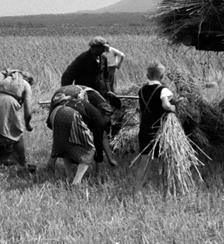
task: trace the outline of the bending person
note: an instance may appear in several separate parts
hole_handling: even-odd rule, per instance
[[[0,73],[0,138],[0,145],[1,155],[6,161],[11,155],[22,167],[26,167],[25,151],[23,135],[23,124],[22,119],[20,114],[23,106],[24,114],[25,127],[27,131],[32,131],[32,127],[30,123],[32,115],[31,105],[32,95],[31,86],[33,83],[33,79],[27,72],[23,72],[19,70],[7,70]]]
[[[82,178],[89,166],[94,160],[98,163],[103,161],[103,152],[104,150],[109,163],[113,165],[117,165],[116,161],[112,158],[112,154],[108,146],[107,140],[107,136],[105,132],[110,119],[110,117],[113,111],[108,103],[103,103],[99,106],[100,110],[95,107],[87,101],[79,99],[66,95],[63,93],[57,93],[51,100],[55,103],[48,119],[48,126],[53,129],[53,142],[51,156],[48,164],[48,168],[54,169],[57,157],[62,157],[64,160],[68,184],[79,184]],[[75,163],[79,165],[74,180],[72,175],[71,166]]]

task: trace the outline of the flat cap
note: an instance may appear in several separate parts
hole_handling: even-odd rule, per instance
[[[106,39],[101,36],[97,36],[95,37],[89,42],[89,46],[91,47],[96,46],[106,46],[104,47],[108,46],[108,43]]]

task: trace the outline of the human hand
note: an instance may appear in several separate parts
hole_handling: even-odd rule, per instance
[[[105,48],[105,52],[109,52],[110,50],[110,48],[109,44],[105,44],[104,46]]]
[[[184,102],[188,99],[184,97],[180,97],[176,100],[176,103],[178,103]]]
[[[111,158],[108,158],[108,161],[110,165],[116,167],[114,166],[118,166],[118,164],[116,160]]]
[[[175,105],[171,105],[170,108],[170,112],[171,112],[175,113],[176,111],[176,106]]]
[[[30,132],[34,129],[33,128],[30,124],[29,122],[27,125],[26,123],[26,130]]]

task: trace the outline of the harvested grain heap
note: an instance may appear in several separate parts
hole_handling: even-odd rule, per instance
[[[220,51],[224,51],[224,0],[163,0],[158,11],[157,19],[159,24],[161,33],[167,37],[175,43],[182,43],[189,46],[195,46],[197,50]]]
[[[198,82],[198,80],[187,73],[176,70],[168,70],[166,79],[170,80],[175,86],[175,94],[179,96],[184,97],[184,101],[178,104],[177,105],[177,115],[180,120],[185,132],[191,139],[195,143],[207,153],[212,152],[209,156],[213,158],[214,148],[221,147],[224,143],[224,117],[220,107],[217,102],[211,103],[207,102],[202,95],[202,91],[205,85],[201,82]]]
[[[112,139],[110,143],[111,146],[114,153],[118,153],[119,155],[124,156],[127,154],[131,153],[138,152],[138,143],[139,121],[139,115],[140,117],[138,110],[138,100],[136,99],[134,100],[124,100],[122,101],[124,113],[123,116],[122,121],[120,121],[120,127],[121,129],[117,133]],[[140,87],[135,86],[128,90],[130,91],[124,91],[123,94],[132,94],[136,95]],[[135,89],[134,93],[131,91]]]

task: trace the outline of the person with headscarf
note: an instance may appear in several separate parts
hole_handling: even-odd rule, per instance
[[[27,72],[16,70],[7,69],[0,72],[0,150],[1,160],[7,160],[12,156],[22,167],[26,167],[26,163],[24,141],[23,135],[24,127],[21,115],[22,107],[23,109],[24,118],[25,126],[26,130],[30,132],[33,129],[30,122],[31,121],[32,113],[31,105],[32,95],[31,85],[33,84],[33,79],[31,75]]]
[[[47,123],[49,128],[53,129],[53,139],[51,155],[47,165],[48,169],[54,169],[56,160],[59,157],[63,158],[65,166],[66,174],[68,183],[74,185],[79,184],[88,168],[95,160],[98,163],[103,161],[103,153],[104,151],[108,161],[111,165],[116,166],[117,162],[112,158],[112,154],[108,142],[106,132],[110,117],[113,112],[112,107],[107,102],[103,101],[99,102],[97,108],[87,100],[88,98],[77,93],[78,88],[80,87],[71,85],[63,87],[56,91],[51,100],[51,106]],[[76,174],[74,178],[71,168],[74,163],[78,165]]]

